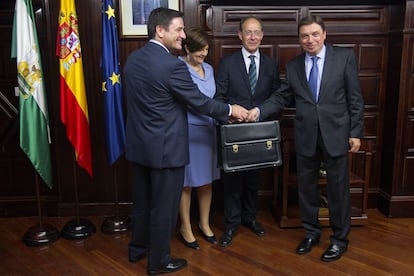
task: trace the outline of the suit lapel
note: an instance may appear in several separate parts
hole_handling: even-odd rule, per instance
[[[325,88],[326,79],[328,79],[330,74],[335,71],[333,59],[334,61],[334,49],[329,44],[325,44],[326,50],[325,58],[321,80],[319,94],[319,100],[323,97],[326,89]]]
[[[259,88],[261,81],[260,83],[261,78],[263,78],[262,76],[266,67],[266,62],[263,55],[260,52],[260,62],[258,78],[255,91],[256,91],[255,93],[256,95],[256,92],[260,91],[260,88]]]
[[[238,57],[236,60],[236,65],[239,70],[243,80],[245,83],[246,87],[248,87],[251,94],[251,92],[249,78],[246,69],[246,64],[245,64],[241,50],[240,49]]]
[[[295,60],[297,61],[297,63],[295,67],[297,71],[298,80],[300,81],[303,87],[303,92],[304,90],[305,94],[304,96],[310,101],[315,102],[313,98],[313,93],[309,85],[306,74],[305,65],[305,54],[302,54],[299,59]]]

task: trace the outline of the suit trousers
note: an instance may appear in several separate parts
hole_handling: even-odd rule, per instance
[[[157,270],[171,261],[170,250],[170,242],[172,235],[175,231],[178,216],[179,204],[183,187],[184,175],[184,167],[161,169],[155,169],[133,163],[133,195],[132,193],[133,205],[131,218],[132,232],[132,237],[129,246],[129,250],[130,254],[137,255],[147,252],[148,260],[147,270]]]
[[[237,228],[242,222],[247,223],[256,219],[257,208],[256,203],[258,190],[260,182],[260,170],[249,170],[245,171],[224,173],[223,177],[224,185],[223,194],[224,192],[224,218],[225,230],[236,230]]]
[[[311,156],[296,155],[297,160],[298,193],[301,218],[307,237],[315,238],[320,237],[322,229],[319,222],[320,192],[318,183],[320,164],[322,160],[324,162],[327,174],[327,191],[330,227],[334,231],[330,238],[331,242],[347,247],[348,241],[347,237],[349,233],[351,225],[351,214],[350,197],[348,153],[334,157],[328,155],[319,132],[318,145],[315,154]]]

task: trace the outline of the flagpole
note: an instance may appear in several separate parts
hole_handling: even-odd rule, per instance
[[[39,224],[33,226],[29,228],[26,232],[23,237],[23,242],[28,246],[40,246],[49,244],[55,242],[59,237],[59,231],[53,226],[49,224],[43,224],[42,221],[41,204],[40,200],[39,181],[39,177],[37,173],[35,173],[36,198],[38,212]]]
[[[103,222],[101,226],[101,230],[103,233],[110,234],[116,234],[128,232],[130,229],[130,217],[125,215],[121,216],[119,213],[118,187],[117,174],[116,174],[118,166],[117,167],[117,162],[115,162],[112,176],[114,188],[115,203],[114,204],[115,212],[114,216],[107,217]]]
[[[66,239],[71,240],[85,239],[91,235],[96,232],[96,228],[94,224],[89,220],[85,218],[80,218],[79,206],[78,185],[77,177],[76,160],[76,156],[72,162],[73,174],[74,178],[73,185],[74,183],[75,203],[75,218],[66,223],[61,232],[61,236]]]
[[[23,242],[30,246],[37,246],[50,243],[58,239],[59,233],[52,225],[42,224],[42,220],[39,186],[39,176],[44,180],[45,184],[52,189],[52,175],[50,155],[49,123],[48,121],[47,98],[45,93],[41,59],[32,4],[32,0],[16,0],[13,27],[11,54],[11,58],[16,58],[18,86],[19,90],[19,97],[20,147],[27,156],[37,172],[35,176],[37,208],[38,207],[39,224],[32,227],[27,231],[23,237]],[[26,72],[34,72],[29,74]]]

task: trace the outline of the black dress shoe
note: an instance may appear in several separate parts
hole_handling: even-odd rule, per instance
[[[180,231],[179,234],[184,244],[185,245],[190,248],[194,249],[195,250],[199,250],[200,248],[198,243],[197,240],[195,240],[192,242],[190,242],[186,241]]]
[[[146,256],[146,252],[142,253],[138,255],[133,254],[132,252],[128,252],[129,263],[130,262],[134,263],[137,262],[142,259]]]
[[[338,260],[347,249],[347,246],[341,246],[337,244],[331,244],[321,257],[321,260],[327,262]]]
[[[261,225],[257,222],[254,219],[253,221],[246,223],[242,223],[246,226],[257,235],[259,236],[263,236],[265,233],[265,231],[262,225]]]
[[[148,270],[148,274],[150,275],[154,275],[164,273],[169,273],[177,271],[187,266],[187,261],[184,259],[171,259],[171,260],[169,263],[162,267],[158,269]]]
[[[312,247],[318,244],[319,242],[319,238],[306,238],[304,239],[303,239],[296,249],[296,253],[302,255],[307,253],[311,251]]]
[[[200,224],[199,226],[198,224],[198,228],[204,239],[208,242],[212,244],[217,244],[217,241],[215,235],[209,236],[206,235],[201,228]]]
[[[232,242],[233,237],[235,233],[233,230],[226,230],[223,234],[220,241],[220,245],[223,247],[225,247],[229,246]]]

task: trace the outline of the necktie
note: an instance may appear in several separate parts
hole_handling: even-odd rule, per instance
[[[314,56],[310,59],[312,59],[313,63],[310,73],[309,78],[309,84],[312,90],[315,101],[317,101],[318,97],[317,94],[318,76],[318,70],[317,61],[319,57],[315,56]]]
[[[254,94],[257,81],[257,72],[256,68],[255,57],[254,55],[250,55],[249,57],[251,61],[249,68],[249,73],[248,71],[249,77],[249,81],[252,93],[253,94]]]

